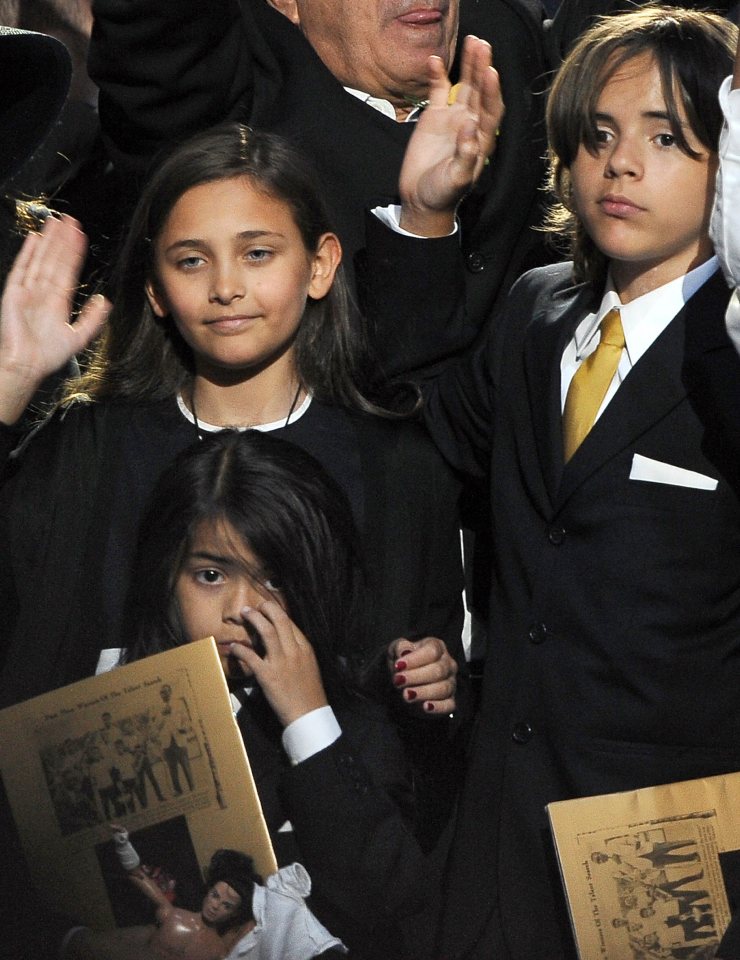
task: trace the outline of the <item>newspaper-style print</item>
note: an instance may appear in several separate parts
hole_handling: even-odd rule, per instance
[[[208,737],[190,675],[182,670],[173,674],[151,678],[138,689],[130,689],[122,701],[111,694],[46,717],[35,730],[35,740],[49,794],[61,833],[67,835],[156,807],[159,815],[168,803],[182,808],[185,797],[190,807],[214,802],[225,807],[215,762],[208,747]]]
[[[580,960],[712,960],[729,923],[731,913],[740,903],[740,772],[617,793],[550,803],[547,808],[577,949]]]
[[[0,842],[8,869],[37,894],[45,909],[75,918],[78,922],[104,928],[121,922],[120,910],[125,898],[110,885],[120,885],[121,870],[113,854],[110,824],[121,824],[140,842],[146,862],[166,886],[177,875],[180,886],[201,883],[203,868],[220,846],[249,853],[263,877],[274,873],[277,866],[241,736],[233,715],[226,683],[214,642],[210,639],[177,648],[0,711]]]
[[[729,909],[720,868],[714,827],[715,811],[706,811],[669,820],[656,820],[577,835],[582,868],[587,885],[590,916],[597,939],[598,953],[592,955],[616,960],[708,960],[714,956],[720,937],[729,922]]]

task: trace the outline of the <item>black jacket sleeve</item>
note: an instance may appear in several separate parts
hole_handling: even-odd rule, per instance
[[[422,906],[425,896],[425,859],[413,833],[413,789],[403,751],[393,726],[380,710],[362,705],[340,714],[343,735],[329,747],[290,769],[285,781],[285,805],[298,840],[303,861],[312,878],[314,892],[341,912],[363,924],[373,918],[380,924],[412,915]]]
[[[142,174],[162,146],[226,119],[247,118],[253,90],[253,55],[237,0],[210,0],[206,3],[195,0],[95,0],[93,6],[94,22],[87,69],[100,90],[99,111],[106,145],[115,164],[122,170]]]

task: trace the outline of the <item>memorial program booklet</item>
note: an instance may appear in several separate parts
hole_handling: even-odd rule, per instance
[[[12,870],[20,889],[34,890],[48,909],[82,924],[100,928],[151,921],[151,907],[129,881],[116,856],[109,823],[121,824],[126,828],[143,864],[165,892],[183,906],[200,905],[203,871],[217,848],[233,848],[249,854],[263,878],[278,869],[215,644],[210,637],[118,668],[0,711],[0,822],[4,870]]]
[[[551,803],[547,808],[579,955],[582,960],[706,960],[713,957],[730,918],[730,905],[740,904],[740,774],[736,773],[611,794]]]

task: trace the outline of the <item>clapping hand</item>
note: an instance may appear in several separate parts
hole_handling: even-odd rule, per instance
[[[399,179],[399,191],[402,202],[401,227],[420,236],[440,236],[451,232],[457,204],[476,181],[495,146],[497,132],[504,114],[498,74],[491,65],[491,46],[486,42],[471,35],[465,38],[461,68],[460,83],[456,85],[454,102],[450,103],[450,83],[441,59],[435,56],[429,59],[430,90],[429,103],[422,113],[408,146]]]

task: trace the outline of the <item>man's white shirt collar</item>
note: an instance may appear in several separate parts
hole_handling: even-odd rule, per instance
[[[395,121],[397,120],[396,111],[392,103],[388,100],[372,96],[362,91],[349,87],[343,87],[347,92],[372,108]],[[415,121],[418,117],[420,111],[420,107],[415,107],[409,113],[401,122],[408,122]]]

